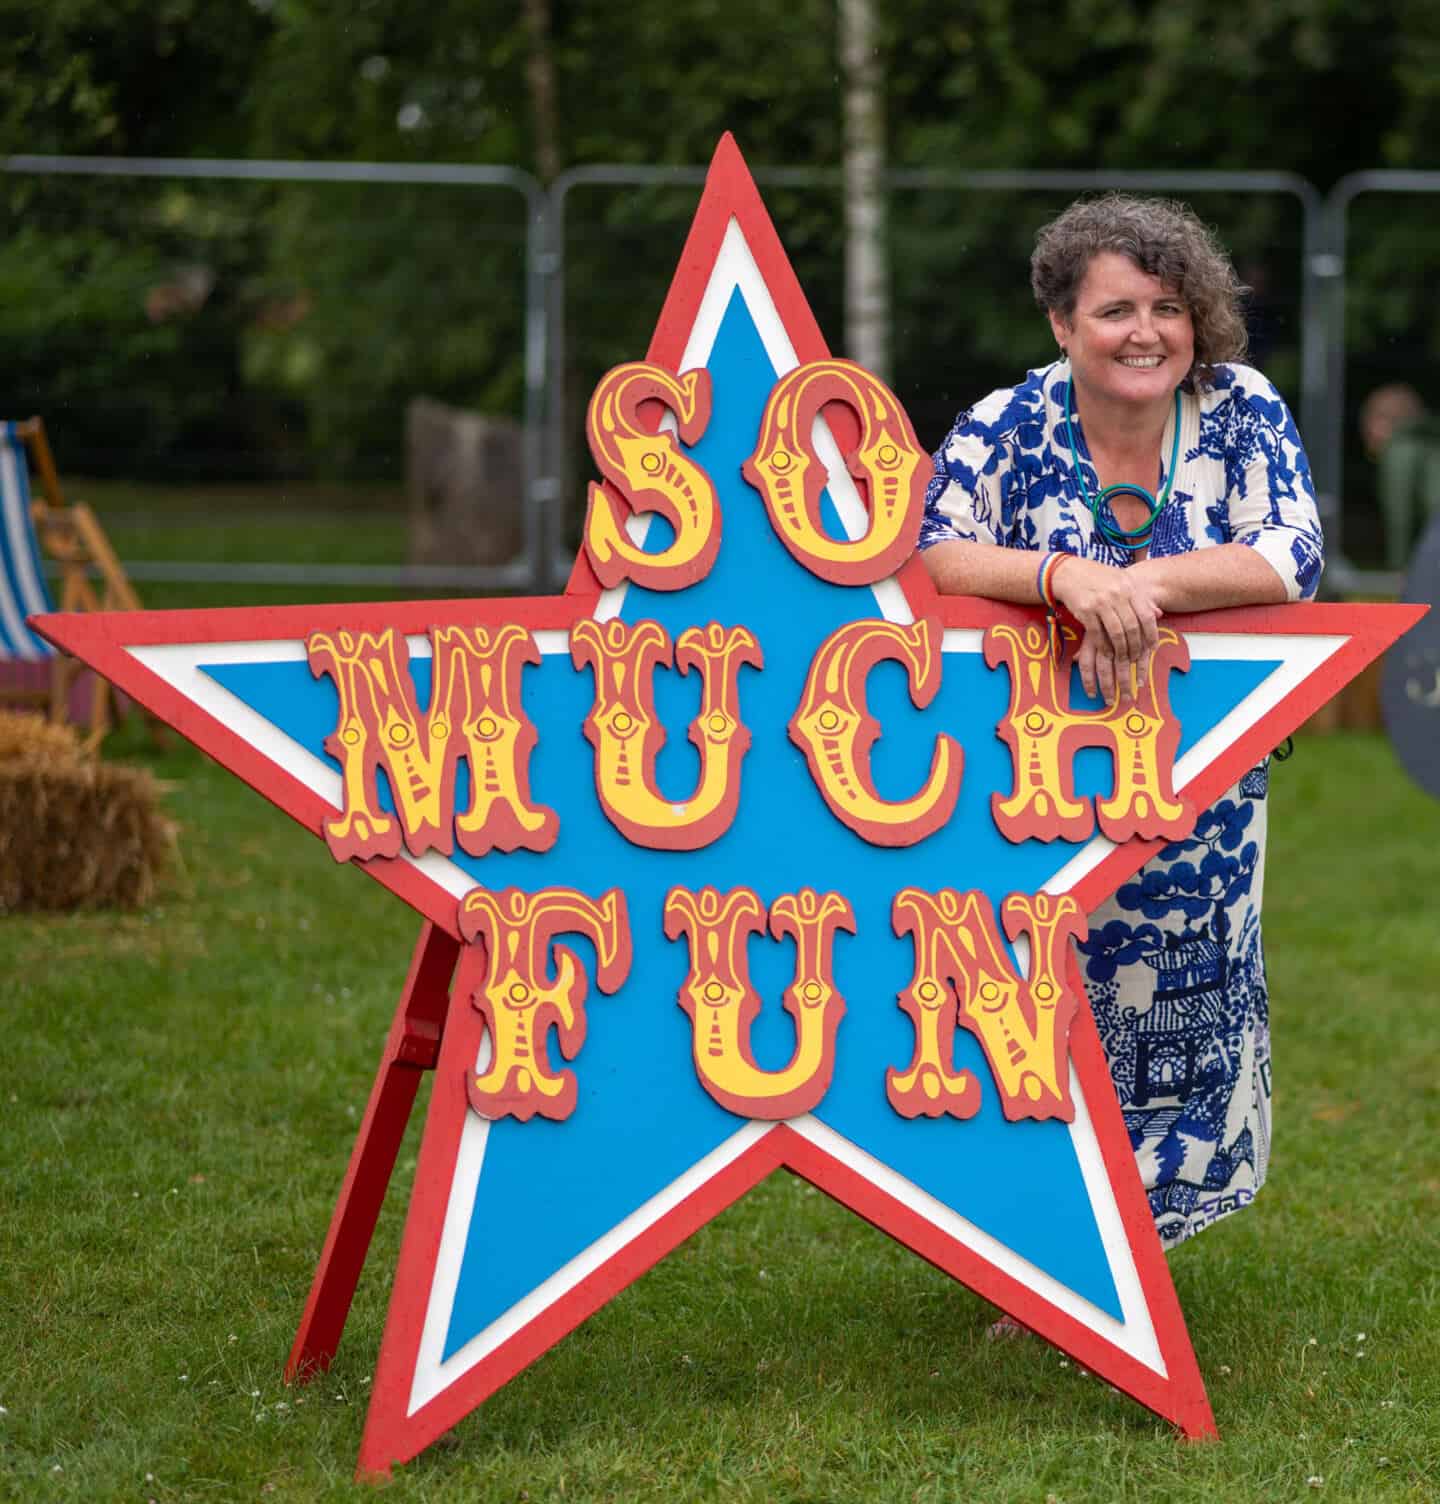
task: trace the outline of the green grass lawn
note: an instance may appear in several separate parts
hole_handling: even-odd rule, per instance
[[[1223,1440],[1194,1446],[1040,1342],[986,1343],[986,1305],[800,1181],[777,1175],[693,1238],[396,1476],[383,1497],[398,1500],[1064,1501],[1436,1500],[1440,1476],[1440,806],[1408,785],[1380,737],[1308,737],[1274,774],[1266,916],[1275,1037],[1277,1135],[1270,1182],[1254,1208],[1204,1233],[1171,1260]],[[363,1500],[371,1491],[351,1480],[418,1141],[413,1126],[334,1370],[309,1387],[287,1390],[279,1380],[418,924],[414,915],[232,779],[181,745],[156,752],[131,728],[106,753],[148,763],[168,782],[184,865],[147,913],[0,918],[0,1500]]]
[[[279,483],[187,485],[79,478],[65,483],[67,497],[91,504],[122,563],[252,565],[280,563],[289,568],[308,566],[399,569],[410,563],[410,535],[407,498],[401,486],[380,484]],[[401,585],[250,580],[234,583],[189,579],[138,578],[133,582],[144,606],[150,609],[195,609],[199,608],[452,598],[467,593],[461,585]]]
[[[407,500],[399,487],[269,483],[252,485],[183,486],[83,479],[66,487],[76,500],[86,500],[96,512],[122,561],[127,559],[346,564],[403,564],[407,556]]]
[[[275,482],[200,486],[80,478],[66,484],[67,495],[92,505],[122,563],[282,564],[400,568],[410,560],[407,501],[403,490],[397,486]],[[357,598],[357,585],[236,583],[139,579],[134,584],[145,606],[154,609],[271,605],[352,601]],[[455,586],[428,591],[412,586],[363,588],[364,598],[382,600],[457,595]]]

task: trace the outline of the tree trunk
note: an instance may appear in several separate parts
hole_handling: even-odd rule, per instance
[[[529,45],[526,66],[526,80],[530,99],[536,173],[546,185],[557,176],[561,168],[554,59],[552,47],[550,7],[549,0],[524,0],[523,11]]]
[[[886,239],[886,207],[882,177],[885,164],[883,73],[876,44],[874,0],[838,0],[839,48],[844,91],[845,333],[848,356],[871,372],[889,381],[889,269]]]

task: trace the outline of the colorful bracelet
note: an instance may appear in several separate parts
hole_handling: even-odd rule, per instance
[[[1037,590],[1047,612],[1046,625],[1048,644],[1052,661],[1058,665],[1063,655],[1064,643],[1059,620],[1060,604],[1054,593],[1054,579],[1061,566],[1074,556],[1058,551],[1050,551],[1043,556],[1037,572]]]
[[[1037,590],[1041,600],[1051,613],[1059,611],[1059,603],[1054,594],[1054,579],[1060,567],[1074,556],[1055,550],[1044,555],[1037,571]]]

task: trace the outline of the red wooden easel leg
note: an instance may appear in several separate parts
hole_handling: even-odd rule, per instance
[[[284,1376],[286,1381],[306,1379],[329,1367],[341,1337],[423,1072],[436,1064],[452,978],[460,947],[458,941],[428,921],[422,927],[383,1055]]]

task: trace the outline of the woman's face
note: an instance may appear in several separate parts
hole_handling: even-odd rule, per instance
[[[1102,251],[1091,259],[1078,292],[1075,309],[1068,320],[1053,310],[1049,316],[1056,340],[1068,354],[1077,390],[1098,399],[1144,406],[1169,400],[1190,369],[1194,356],[1194,331],[1190,311],[1178,293],[1119,253]]]

